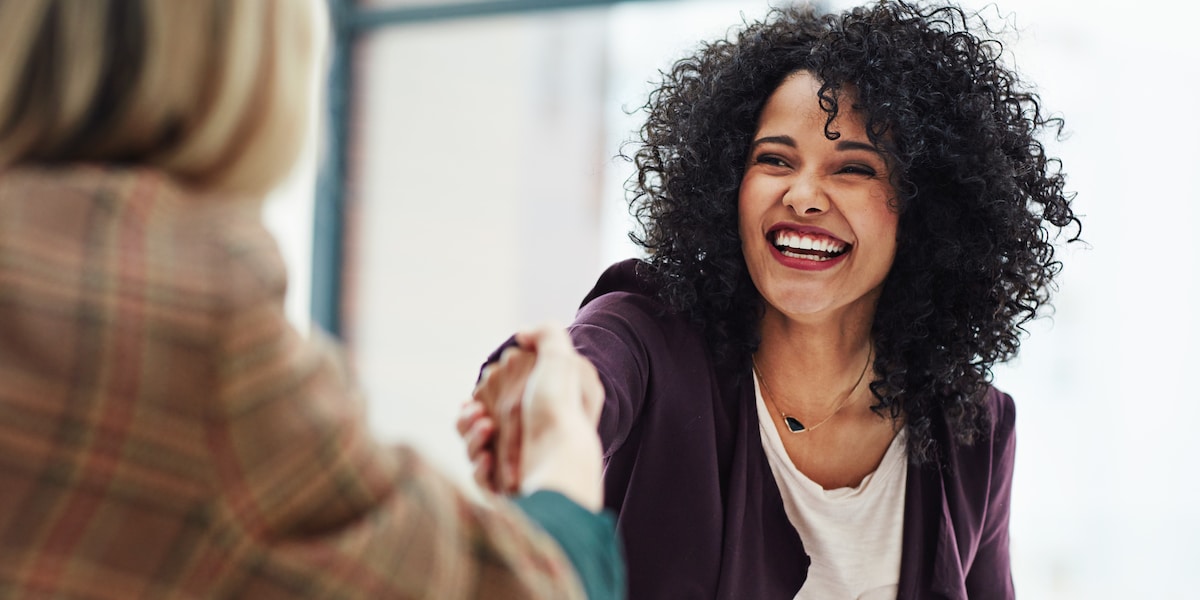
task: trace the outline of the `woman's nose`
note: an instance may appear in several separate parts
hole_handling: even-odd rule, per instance
[[[792,209],[797,216],[811,216],[821,214],[829,210],[830,202],[825,189],[814,176],[802,174],[797,174],[791,182],[783,197],[783,203]]]

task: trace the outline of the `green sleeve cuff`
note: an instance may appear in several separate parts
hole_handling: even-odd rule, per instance
[[[624,599],[626,595],[625,569],[620,543],[615,527],[615,519],[610,511],[606,510],[598,514],[589,511],[558,492],[543,490],[514,500],[517,506],[554,538],[572,563],[590,600]]]

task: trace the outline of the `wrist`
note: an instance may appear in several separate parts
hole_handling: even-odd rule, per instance
[[[570,427],[556,427],[526,440],[522,453],[521,466],[522,477],[519,488],[521,494],[528,495],[539,490],[547,490],[559,492],[581,506],[593,512],[599,512],[603,505],[602,464],[602,453],[597,433],[581,418],[578,423]]]

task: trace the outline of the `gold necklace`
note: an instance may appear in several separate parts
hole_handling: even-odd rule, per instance
[[[752,354],[752,368],[762,387],[764,396],[781,416],[785,424],[791,433],[800,433],[813,431],[825,424],[843,409],[853,393],[861,383],[869,366],[873,348],[869,347],[866,361],[862,370],[856,381],[837,404],[832,412],[826,417],[815,425],[807,427],[798,419],[783,412],[776,403],[767,383],[757,364],[756,360]]]

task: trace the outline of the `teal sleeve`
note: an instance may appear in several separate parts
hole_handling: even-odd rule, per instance
[[[539,491],[530,495],[516,499],[515,503],[557,541],[575,568],[590,600],[624,599],[626,595],[625,566],[612,512],[607,511],[597,514],[585,509],[558,492],[548,491]]]

